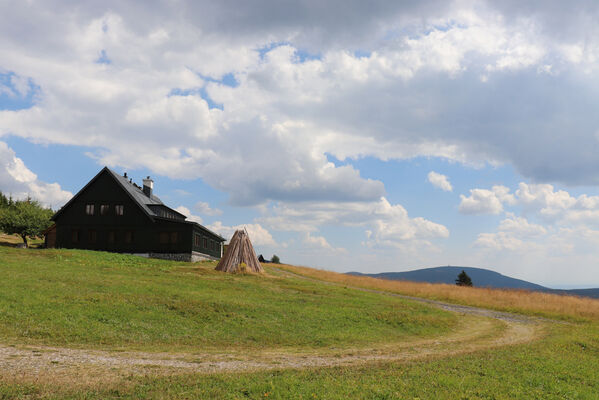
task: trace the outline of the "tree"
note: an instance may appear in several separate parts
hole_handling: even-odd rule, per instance
[[[277,255],[273,255],[271,261],[271,263],[278,264],[280,263],[280,260],[278,256]]]
[[[10,202],[8,198],[1,192],[0,193],[0,209],[2,209],[8,207],[10,204]]]
[[[0,229],[8,234],[18,234],[23,240],[26,248],[28,246],[27,237],[38,237],[42,236],[44,230],[48,228],[52,223],[50,219],[53,214],[53,210],[44,208],[36,201],[28,199],[26,200],[13,202],[8,206],[0,208]]]
[[[464,270],[462,270],[455,281],[456,285],[461,286],[473,286],[471,278],[468,276]]]

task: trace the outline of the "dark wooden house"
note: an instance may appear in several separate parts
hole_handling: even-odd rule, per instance
[[[51,218],[55,223],[55,247],[86,249],[136,254],[151,257],[190,261],[221,258],[224,238],[195,222],[186,221],[186,216],[165,205],[153,192],[153,182],[149,177],[143,180],[143,187],[137,185],[128,178],[126,173],[122,176],[105,167]]]

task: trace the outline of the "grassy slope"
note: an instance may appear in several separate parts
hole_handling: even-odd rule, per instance
[[[386,291],[404,295],[420,297],[485,308],[531,315],[535,315],[557,319],[563,319],[575,321],[599,321],[599,300],[595,299],[521,290],[509,290],[469,287],[459,287],[455,285],[422,283],[418,282],[385,280],[368,277],[342,274],[334,272],[310,268],[287,265],[280,265],[280,268],[303,276],[344,285]]]
[[[195,264],[170,262],[109,253],[69,250],[26,250],[0,246],[0,339],[5,343],[35,343],[92,348],[113,348],[170,351],[257,349],[274,347],[309,348],[356,346],[404,339],[411,335],[425,336],[446,333],[456,322],[456,316],[432,308],[398,299],[300,280],[276,277],[234,276],[214,271],[214,263]]]
[[[99,389],[82,389],[74,390],[58,386],[43,384],[0,383],[0,398],[84,398],[89,399],[122,398],[140,399],[144,398],[215,398],[232,399],[251,398],[298,399],[346,399],[353,398],[376,399],[510,399],[514,398],[555,399],[597,399],[599,390],[599,323],[591,318],[585,322],[552,324],[544,339],[532,343],[472,353],[451,358],[433,359],[417,362],[368,364],[357,367],[342,367],[317,369],[269,371],[253,373],[202,375],[195,374],[161,377],[133,377],[123,384]],[[167,275],[181,277],[200,273],[177,267],[172,263],[156,263],[154,267],[139,265],[122,268],[153,268]],[[296,298],[311,297],[309,283],[292,282],[304,291]],[[229,283],[236,285],[247,279],[246,285],[253,284],[253,277],[230,277]],[[369,302],[384,301],[384,296],[376,296],[364,302],[363,307],[370,307]],[[335,290],[335,298],[343,289],[326,287],[323,291]],[[0,248],[0,260],[9,255]],[[79,252],[80,262],[88,255],[84,252]],[[212,277],[209,273],[201,279]],[[368,334],[370,327],[363,333]]]

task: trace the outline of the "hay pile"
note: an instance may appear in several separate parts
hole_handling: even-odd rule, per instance
[[[255,252],[248,235],[247,231],[243,230],[237,230],[232,237],[224,255],[215,269],[219,271],[232,273],[243,272],[255,272],[260,273],[264,271],[256,256]]]

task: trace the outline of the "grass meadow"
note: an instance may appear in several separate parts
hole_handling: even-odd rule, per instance
[[[595,299],[573,296],[566,296],[554,294],[521,290],[507,290],[471,287],[459,287],[455,285],[419,283],[415,282],[386,280],[367,277],[342,274],[324,270],[287,265],[281,265],[280,268],[297,274],[316,279],[333,282],[344,285],[385,291],[410,296],[419,297],[504,311],[513,312],[559,319],[599,321],[599,300]]]
[[[460,316],[413,302],[350,288],[357,286],[559,319],[542,323],[541,334],[532,342],[479,350],[451,356],[432,355],[413,361],[370,362],[352,366],[220,373],[130,374],[117,381],[96,385],[66,384],[40,378],[22,379],[0,372],[0,399],[372,399],[599,399],[599,301],[528,293],[382,281],[290,266],[280,268],[334,284],[289,277],[268,266],[266,276],[224,274],[213,271],[214,263],[179,263],[106,253],[71,250],[29,250],[0,246],[0,342],[17,346],[39,344],[91,349],[132,349],[167,352],[194,351],[252,352],[269,350],[323,352],[339,347],[358,348],[418,337],[438,337],[451,334],[459,324]]]
[[[432,336],[449,331],[456,322],[455,315],[416,303],[370,293],[365,293],[298,279],[285,279],[276,276],[232,275],[214,271],[215,263],[181,263],[101,252],[74,250],[27,250],[0,246],[0,339],[6,343],[23,343],[106,349],[172,351],[237,349],[242,350],[278,347],[285,348],[319,348],[335,346],[361,346],[404,339],[410,336]]]

